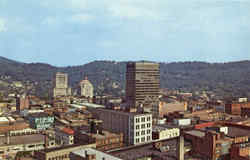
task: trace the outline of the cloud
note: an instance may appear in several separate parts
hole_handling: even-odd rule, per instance
[[[82,64],[81,58],[80,54],[85,54],[86,61],[96,59],[101,54],[106,55],[107,59],[110,58],[118,60],[134,59],[143,57],[154,60],[168,61],[195,60],[203,60],[205,54],[212,56],[205,56],[206,60],[213,60],[219,57],[225,61],[230,57],[245,57],[250,58],[249,50],[250,34],[250,0],[244,0],[157,0],[69,0],[48,0],[36,1],[28,0],[16,1],[15,5],[9,0],[0,0],[0,32],[7,32],[1,35],[0,42],[0,53],[4,52],[8,55],[17,55],[21,51],[31,57],[37,57],[43,54],[51,54],[58,53],[61,59],[60,61],[50,56],[47,58],[50,63],[56,63],[69,64],[69,58],[72,58],[72,63]],[[75,56],[67,57],[67,53],[75,54]],[[23,45],[23,41],[28,42]],[[219,54],[223,56],[214,56]],[[45,58],[40,58],[44,61]]]
[[[7,31],[6,22],[3,18],[0,18],[0,32],[6,32]]]

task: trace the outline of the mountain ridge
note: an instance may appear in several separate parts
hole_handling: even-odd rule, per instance
[[[90,81],[94,84],[96,94],[112,94],[120,96],[126,94],[124,93],[125,85],[126,62],[108,61],[94,61],[81,65],[62,67],[58,67],[44,63],[25,63],[17,62],[0,56],[0,75],[11,76],[13,81],[30,81],[34,83],[37,82],[36,90],[42,95],[47,94],[51,91],[53,78],[57,71],[68,73],[69,77],[69,83],[73,88],[77,88],[80,80],[87,76]],[[174,62],[166,63],[160,62],[161,84],[161,88],[178,89],[191,92],[205,90],[213,91],[222,95],[231,96],[250,96],[250,60],[243,60],[245,61],[240,61],[220,63],[213,63],[196,61],[182,62]]]

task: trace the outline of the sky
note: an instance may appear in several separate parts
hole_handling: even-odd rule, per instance
[[[0,56],[27,63],[36,62],[40,62],[47,63],[58,66],[79,65],[87,63],[96,60],[113,60],[117,61],[144,60],[163,62],[194,61],[221,62],[248,60],[250,59],[250,0],[0,0]]]

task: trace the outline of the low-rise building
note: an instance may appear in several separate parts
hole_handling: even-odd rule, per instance
[[[237,115],[241,115],[241,109],[244,108],[250,108],[250,102],[233,102],[231,103],[226,103],[225,106],[225,112],[229,114]]]
[[[44,149],[45,143],[45,135],[39,134],[33,134],[31,135],[13,136],[5,135],[7,136],[1,137],[0,138],[0,155],[4,156],[5,155],[9,155],[14,154],[20,151],[32,151]]]
[[[230,156],[231,160],[249,160],[250,150],[250,143],[243,143],[241,144],[236,144],[232,145],[230,152]]]
[[[56,159],[65,160],[70,160],[69,156],[71,152],[86,148],[94,148],[97,146],[94,144],[84,144],[80,145],[76,145],[66,146],[54,148],[41,150],[34,153],[34,158],[37,160],[58,160]]]
[[[16,120],[12,117],[0,117],[0,134],[5,134],[11,132],[23,130],[30,128],[28,123],[27,123],[23,120]]]
[[[122,147],[123,145],[123,135],[122,133],[118,134],[112,133],[108,131],[103,130],[102,127],[102,121],[98,120],[92,120],[90,126],[90,130],[89,128],[85,128],[85,130],[83,127],[79,129],[77,129],[75,136],[75,142],[78,143],[88,142],[89,143],[96,143],[96,147],[98,150],[105,151]]]
[[[250,117],[250,107],[242,107],[241,110],[241,116],[244,117]]]
[[[219,158],[223,159],[222,156],[223,157],[228,157],[226,158],[224,158],[226,160],[229,156],[230,158],[230,148],[232,143],[232,139],[225,136],[224,133],[218,133],[214,131],[206,131],[196,130],[192,130],[190,131],[185,131],[184,134],[185,139],[191,142],[192,144],[192,154],[198,155],[204,157],[204,159],[215,160],[216,160]]]
[[[98,109],[94,112],[96,112],[98,117],[103,121],[103,128],[106,130],[117,133],[123,133],[124,137],[124,142],[128,145],[135,145],[144,143],[149,142],[152,140],[152,114],[149,113],[131,112],[120,111],[107,109]]]
[[[191,125],[191,119],[189,118],[182,118],[178,119],[174,119],[174,121],[173,121],[175,125],[182,126],[186,126]]]
[[[65,128],[59,129],[61,128],[57,128],[55,132],[55,139],[57,144],[60,145],[70,145],[74,144],[74,130],[73,130],[69,128],[63,127]]]
[[[180,129],[178,128],[170,127],[163,125],[156,125],[158,126],[153,126],[152,131],[152,139],[155,140],[162,140],[174,138],[179,136],[180,134]]]
[[[33,113],[35,114],[30,114],[28,118],[30,125],[31,128],[39,130],[44,130],[50,128],[54,123],[54,116],[50,115],[46,113]]]
[[[92,148],[85,148],[87,149],[83,149],[71,152],[69,156],[70,158],[70,160],[123,160],[119,158],[118,158],[103,152],[96,150]]]

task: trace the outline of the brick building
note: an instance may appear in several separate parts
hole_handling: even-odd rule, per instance
[[[62,147],[54,148],[41,150],[34,153],[34,158],[37,160],[58,160],[56,159],[65,160],[70,160],[69,156],[71,152],[76,151],[80,149],[89,148],[95,148],[95,144],[83,144],[81,145],[66,146]]]
[[[250,143],[243,143],[241,144],[236,144],[232,146],[230,152],[230,156],[231,160],[249,160],[250,152]]]
[[[250,117],[250,107],[242,107],[241,110],[241,116],[244,117]]]
[[[72,152],[69,157],[70,157],[70,160],[123,160],[119,158],[118,158],[103,152],[96,150],[92,148],[85,148],[87,149],[83,149]]]
[[[241,115],[241,109],[244,108],[250,108],[250,102],[233,102],[231,103],[226,103],[225,106],[225,112],[229,114],[237,115]]]
[[[229,155],[230,149],[232,142],[231,138],[227,138],[223,133],[217,133],[214,131],[206,131],[194,130],[190,130],[192,131],[188,131],[184,132],[184,136],[186,140],[190,141],[192,144],[192,153],[196,155],[199,155],[205,158],[206,159],[212,160],[216,160],[219,158],[224,157],[228,157]],[[225,160],[228,158],[224,158]]]
[[[123,146],[123,134],[121,133],[117,134],[106,131],[103,130],[101,124],[102,122],[97,120],[93,120],[95,121],[92,121],[90,126],[90,130],[86,129],[78,129],[76,130],[75,139],[75,143],[80,143],[85,142],[92,143],[96,143],[96,148],[101,151],[104,151],[112,149],[119,148]]]
[[[62,145],[70,145],[74,144],[74,130],[64,127],[66,128],[60,128],[62,129],[57,128],[55,134],[55,139],[57,144]]]
[[[28,109],[30,104],[30,102],[28,96],[22,95],[24,96],[17,97],[16,106],[16,110],[19,112],[25,109]]]

